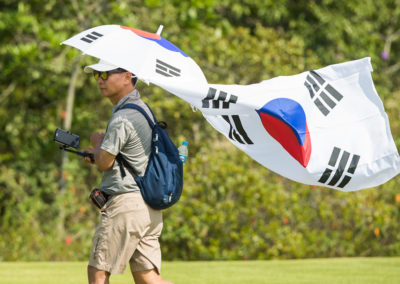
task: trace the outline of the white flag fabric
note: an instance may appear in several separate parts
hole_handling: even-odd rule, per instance
[[[360,60],[338,64],[292,76],[279,77],[249,86],[223,85],[210,85],[208,94],[203,100],[201,110],[208,121],[238,147],[264,166],[281,175],[302,183],[329,187],[344,191],[352,191],[379,185],[387,181],[399,173],[400,161],[397,150],[391,135],[388,118],[374,87],[371,75],[372,68],[368,57]]]
[[[382,103],[376,91],[371,77],[372,67],[368,58],[337,64],[291,76],[281,76],[256,84],[244,86],[208,84],[199,66],[186,54],[174,45],[159,35],[116,25],[107,25],[93,28],[78,34],[62,43],[78,48],[85,53],[126,69],[136,74],[139,79],[156,85],[180,97],[201,111],[209,123],[240,149],[264,166],[285,177],[301,183],[328,187],[344,191],[352,191],[376,186],[384,183],[398,174],[400,169],[400,159],[391,134],[389,122]]]

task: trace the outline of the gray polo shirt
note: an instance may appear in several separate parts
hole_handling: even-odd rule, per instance
[[[144,102],[140,99],[140,95],[138,91],[134,90],[119,101],[112,109],[112,115],[109,121],[103,142],[102,141],[101,149],[115,156],[120,152],[125,159],[135,171],[136,175],[143,175],[146,169],[151,149],[151,129],[145,117],[139,111],[132,109],[124,109],[116,112],[117,109],[126,104],[133,103],[138,105],[145,109],[151,118],[153,117]],[[115,160],[112,167],[103,172],[101,186],[101,190],[108,194],[114,195],[129,192],[140,191],[132,175],[127,168],[125,169],[126,175],[122,180],[119,163]]]

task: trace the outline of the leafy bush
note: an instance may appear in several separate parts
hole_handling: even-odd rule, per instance
[[[192,154],[185,168],[185,189],[181,200],[175,207],[165,212],[165,223],[162,240],[164,256],[168,259],[262,259],[354,256],[398,255],[400,238],[397,233],[399,228],[397,220],[400,216],[400,195],[397,190],[398,178],[387,183],[384,187],[349,193],[340,192],[320,187],[302,185],[285,179],[255,163],[252,159],[229,144],[222,142],[214,144],[212,150],[205,150]]]

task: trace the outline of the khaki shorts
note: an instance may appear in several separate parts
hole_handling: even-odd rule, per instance
[[[145,203],[140,192],[133,192],[119,195],[112,197],[101,211],[101,221],[97,228],[93,238],[93,245],[89,261],[89,265],[99,270],[110,272],[112,274],[121,274],[125,271],[126,265],[129,261],[134,271],[142,271],[156,269],[160,274],[161,264],[161,254],[160,245],[158,240],[162,230],[163,224],[161,211],[154,210]]]

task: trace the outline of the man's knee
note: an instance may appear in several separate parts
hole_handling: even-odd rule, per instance
[[[89,284],[107,284],[109,283],[109,279],[110,273],[105,271],[99,270],[92,266],[88,265],[88,278]]]

